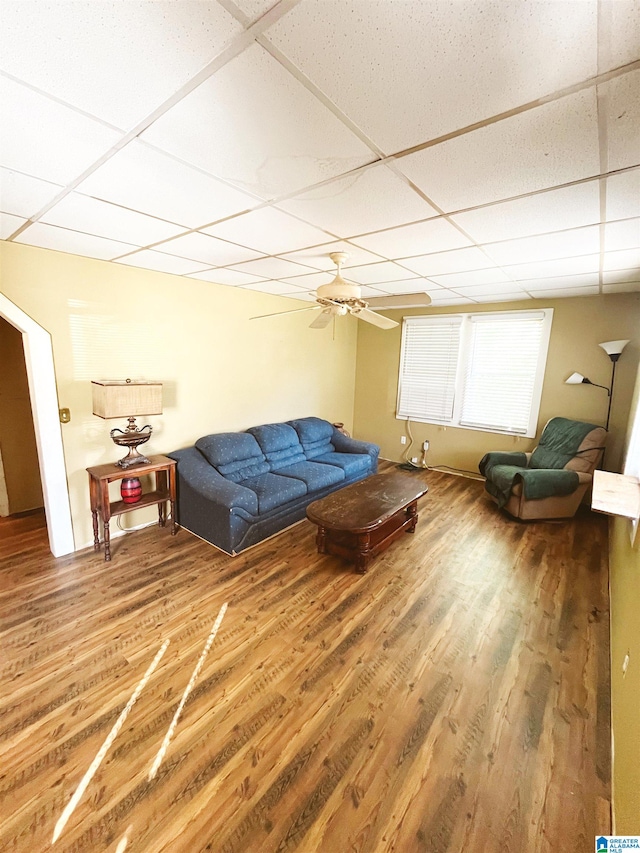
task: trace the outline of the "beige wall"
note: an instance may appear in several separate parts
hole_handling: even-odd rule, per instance
[[[610,592],[611,602],[612,720],[614,747],[613,782],[615,830],[619,834],[640,834],[640,530],[632,546],[630,535],[631,522],[621,518],[613,518],[610,527]],[[639,370],[629,424],[629,431],[640,405],[640,374]],[[629,654],[629,664],[625,676],[622,670],[625,654]]]
[[[300,308],[301,302],[47,250],[2,242],[0,246],[0,291],[52,335],[59,405],[71,409],[71,423],[62,426],[62,432],[76,548],[86,547],[92,540],[86,467],[116,460],[122,453],[109,439],[109,429],[126,424],[101,420],[91,414],[91,378],[148,378],[164,382],[164,415],[147,419],[155,430],[145,449],[151,453],[164,453],[190,444],[201,435],[216,431],[237,430],[261,423],[313,415],[344,422],[352,428],[357,321],[342,317],[334,329],[308,330],[313,313],[251,321],[254,315]],[[125,526],[147,520],[151,509],[127,516]]]
[[[8,511],[11,515],[43,506],[43,500],[33,422],[22,338],[22,334],[5,320],[0,317],[0,436],[1,462],[7,497]]]
[[[554,313],[537,435],[550,417],[562,416],[605,425],[608,399],[605,390],[584,385],[566,386],[563,381],[576,370],[600,385],[609,385],[612,363],[598,344],[604,340],[631,339],[618,364],[605,468],[616,469],[619,465],[633,387],[640,354],[640,293],[588,297],[493,304],[474,307],[473,311],[520,310],[532,307],[553,307]],[[403,449],[400,440],[406,429],[405,422],[395,418],[401,337],[401,327],[385,332],[362,323],[358,335],[354,428],[359,436],[380,443],[383,457],[399,462]],[[536,444],[535,440],[473,430],[411,422],[415,441],[411,455],[419,456],[422,442],[429,439],[428,465],[441,465],[476,472],[481,455],[490,450],[528,450]],[[420,309],[388,312],[397,321],[407,315],[456,313],[451,307],[430,310]]]

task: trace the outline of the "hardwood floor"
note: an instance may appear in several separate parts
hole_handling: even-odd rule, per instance
[[[233,560],[183,530],[174,538],[154,526],[113,541],[113,562],[92,551],[56,560],[49,555],[45,531],[30,517],[0,524],[0,815],[0,849],[8,851],[222,853],[415,853],[573,852],[591,850],[595,833],[610,833],[610,758],[607,535],[606,518],[583,511],[571,523],[521,523],[507,519],[484,495],[481,482],[429,471],[429,494],[420,501],[418,527],[377,558],[363,577],[337,558],[315,553],[315,528],[307,521]],[[171,640],[53,846],[54,827],[166,639]],[[229,606],[181,713],[156,776],[148,775],[224,602]]]

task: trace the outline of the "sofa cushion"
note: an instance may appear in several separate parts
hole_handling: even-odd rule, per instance
[[[292,427],[284,423],[278,423],[252,427],[248,431],[256,440],[270,466],[270,470],[275,471],[299,462],[305,462],[306,458],[296,432]]]
[[[299,462],[293,465],[278,469],[278,475],[296,478],[302,480],[306,485],[309,492],[317,491],[340,482],[345,479],[345,471],[341,467],[328,464],[320,464],[316,462]]]
[[[310,460],[334,451],[335,449],[331,441],[334,430],[333,426],[328,422],[322,419],[315,417],[308,417],[287,422],[295,429],[304,451],[306,458]]]
[[[269,471],[270,467],[255,438],[247,433],[218,433],[199,438],[195,445],[211,465],[215,467],[221,475],[235,483],[239,483],[250,477],[256,477]]]
[[[314,462],[337,466],[343,469],[347,478],[369,470],[371,461],[369,454],[359,454],[330,452],[315,458]]]
[[[258,509],[261,514],[269,511],[307,493],[307,486],[302,480],[271,473],[265,473],[259,476],[249,478],[241,482],[242,486],[251,490],[256,493],[258,502]]]

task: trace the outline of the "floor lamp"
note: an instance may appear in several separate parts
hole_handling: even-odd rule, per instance
[[[615,376],[616,365],[624,348],[629,343],[629,339],[604,342],[599,344],[608,355],[612,363],[612,371],[610,383],[608,387],[593,382],[579,373],[574,372],[565,380],[565,384],[587,384],[602,388],[608,392],[608,407],[606,423],[606,428],[608,431],[609,425]]]

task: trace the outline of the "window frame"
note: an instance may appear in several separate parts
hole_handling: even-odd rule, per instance
[[[553,308],[537,308],[533,309],[481,312],[459,312],[447,314],[412,315],[403,317],[395,419],[412,421],[468,430],[531,438],[536,436],[554,310]],[[531,408],[526,431],[464,424],[460,423],[463,401],[466,367],[470,358],[472,347],[472,326],[474,319],[495,317],[506,318],[510,316],[521,318],[526,315],[542,317],[542,328],[537,363],[533,383]],[[452,320],[460,318],[460,337],[455,375],[453,415],[450,419],[435,419],[413,414],[401,414],[402,375],[406,352],[407,328],[412,325],[428,325],[434,321]]]

